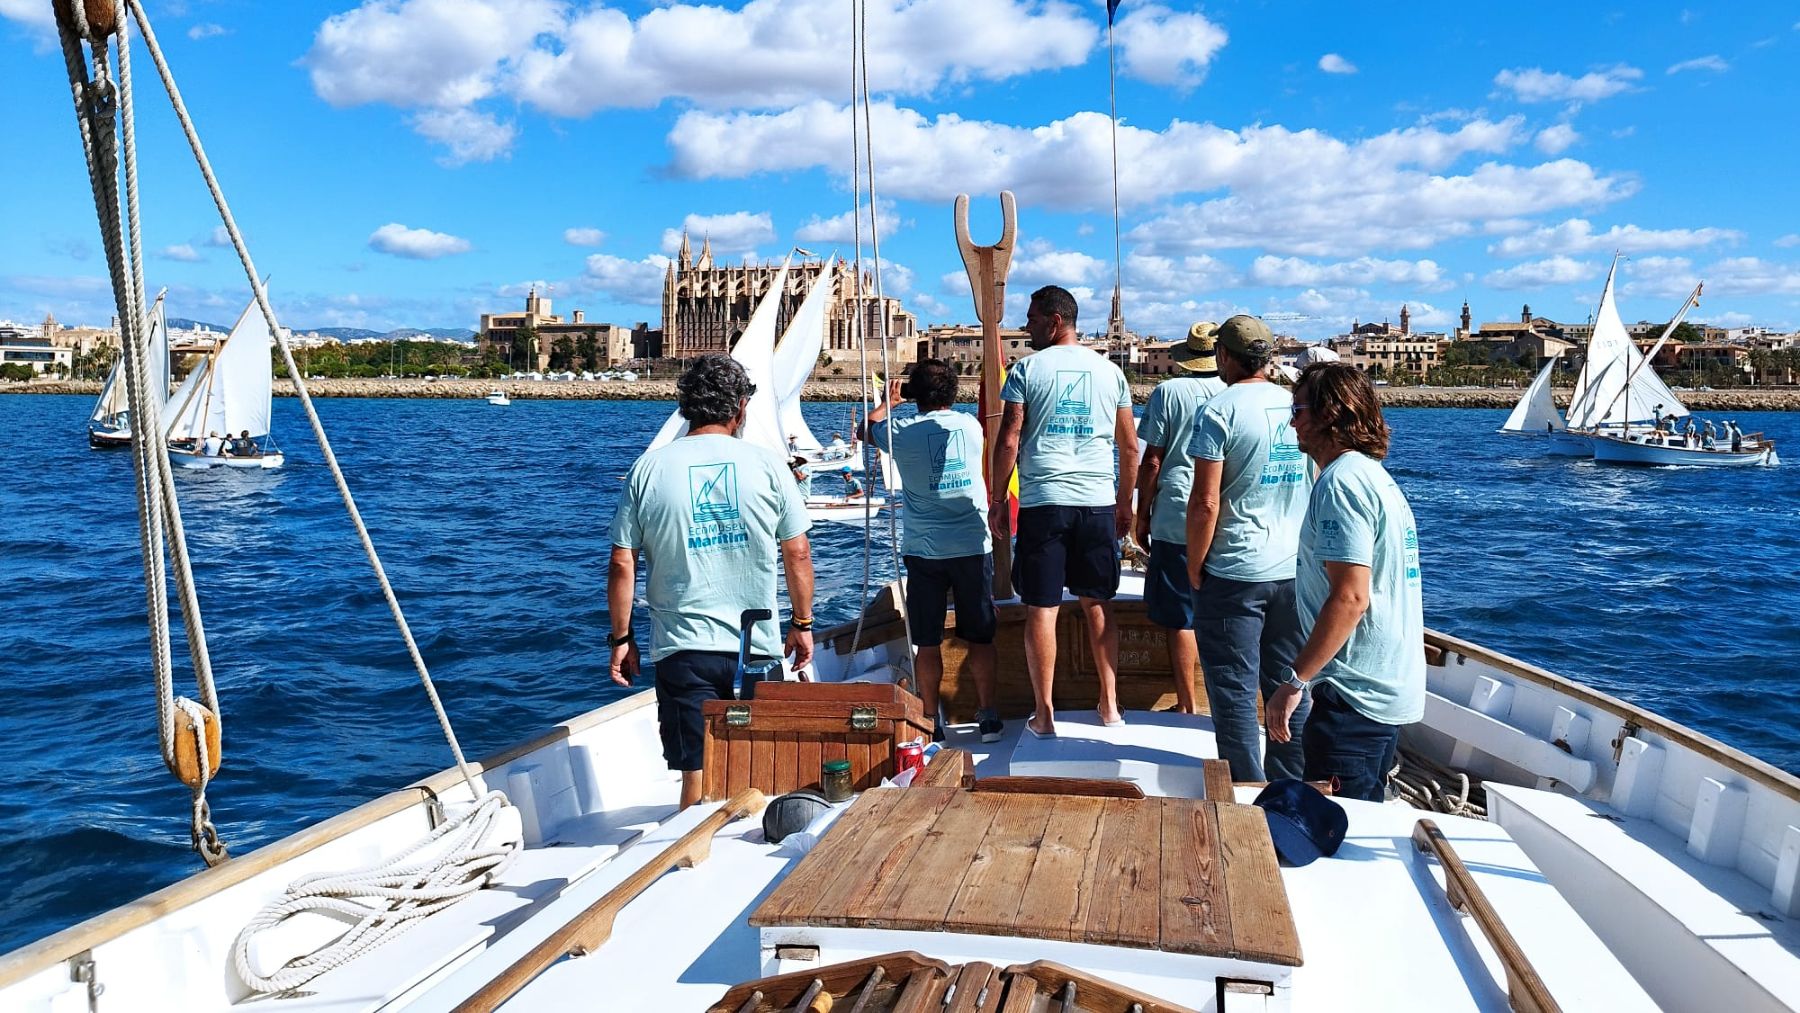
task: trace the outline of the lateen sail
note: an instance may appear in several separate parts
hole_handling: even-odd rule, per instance
[[[1553,355],[1544,365],[1514,408],[1501,429],[1507,432],[1546,432],[1563,430],[1565,425],[1554,404],[1551,388],[1551,378],[1558,361]]]
[[[757,391],[750,400],[746,420],[739,437],[784,454],[785,442],[779,434],[779,410],[773,366],[776,338],[776,323],[791,257],[791,253],[777,273],[770,288],[759,304],[731,352],[731,357],[743,365]],[[653,451],[686,434],[689,426],[677,411],[672,413],[648,448]]]
[[[163,297],[159,294],[151,314],[150,362],[148,389],[154,397],[167,398],[169,390],[169,338],[164,309]],[[90,422],[108,423],[129,408],[123,365],[123,354],[112,368],[90,418]]]
[[[1645,359],[1622,325],[1612,292],[1616,263],[1609,273],[1587,349],[1587,360],[1567,417],[1567,425],[1575,429],[1591,429],[1647,419],[1658,404],[1665,415],[1687,416],[1688,410],[1650,367],[1637,368]],[[1629,378],[1630,392],[1624,393]],[[1628,421],[1627,413],[1638,417]]]
[[[270,336],[266,323],[252,301],[222,344],[189,374],[170,401],[170,409],[164,418],[164,431],[170,440],[204,439],[210,435],[236,435],[247,429],[253,438],[268,435],[272,393],[272,370],[269,356]]]
[[[784,450],[787,437],[793,436],[798,449],[815,451],[823,448],[805,421],[801,409],[802,392],[823,347],[827,319],[828,299],[834,287],[833,273],[828,261],[790,322],[785,335],[775,351],[774,372],[780,395],[779,422]]]

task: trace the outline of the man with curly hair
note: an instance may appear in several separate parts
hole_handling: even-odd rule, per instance
[[[629,471],[613,523],[608,585],[612,680],[627,687],[639,672],[640,658],[632,623],[637,554],[645,555],[660,738],[669,769],[682,771],[681,805],[685,808],[701,799],[705,700],[732,698],[742,614],[751,609],[775,609],[777,557],[782,561],[792,613],[784,646],[774,618],[756,623],[751,636],[751,662],[769,662],[785,652],[798,670],[811,662],[814,573],[807,534],[810,523],[797,485],[779,454],[736,439],[755,389],[739,362],[719,354],[700,357],[678,381],[679,411],[690,427],[686,435],[641,456]],[[754,683],[744,686],[745,696],[754,695]]]
[[[1381,464],[1390,440],[1374,388],[1360,371],[1341,362],[1312,365],[1302,375],[1294,392],[1293,418],[1300,445],[1319,469],[1300,534],[1296,592],[1304,644],[1267,708],[1268,736],[1277,743],[1290,739],[1288,719],[1310,685],[1313,705],[1302,736],[1306,780],[1339,779],[1339,795],[1381,802],[1401,726],[1422,719],[1426,692],[1421,580],[1417,529],[1407,499]]]

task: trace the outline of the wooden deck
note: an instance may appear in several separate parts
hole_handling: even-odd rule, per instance
[[[751,926],[836,926],[931,931],[1052,939],[1254,960],[1296,966],[1302,963],[1298,939],[1263,814],[1253,807],[1184,798],[1135,799],[969,792],[948,788],[917,787],[867,791],[749,919]]]

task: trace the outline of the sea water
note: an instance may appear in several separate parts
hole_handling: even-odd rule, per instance
[[[1800,771],[1800,707],[1791,688],[1800,668],[1800,413],[1735,415],[1741,426],[1782,440],[1796,464],[1768,470],[1637,469],[1538,456],[1534,440],[1497,435],[1502,410],[1393,410],[1390,467],[1418,516],[1428,624],[1638,703],[1791,771]],[[188,793],[164,769],[158,753],[130,453],[89,451],[82,429],[92,399],[50,396],[0,396],[0,651],[8,696],[0,712],[0,843],[0,950],[13,948],[197,871],[188,843]],[[608,531],[622,475],[673,406],[660,402],[517,400],[505,409],[477,400],[320,400],[319,410],[466,751],[476,758],[622,695],[606,676]],[[297,402],[281,399],[273,414],[288,466],[276,472],[185,472],[176,478],[226,724],[224,769],[209,795],[219,830],[238,855],[449,765],[450,757]],[[864,536],[861,528],[825,524],[813,530],[820,626],[851,619],[864,599]],[[816,432],[849,431],[851,405],[807,404]],[[878,523],[868,552],[875,586],[893,575],[887,527]]]

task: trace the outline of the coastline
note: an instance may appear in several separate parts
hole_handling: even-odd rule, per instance
[[[538,381],[443,379],[437,381],[360,379],[318,379],[307,382],[310,395],[317,398],[385,398],[467,400],[480,399],[494,389],[504,390],[514,400],[587,400],[674,401],[675,379],[643,379],[636,381]],[[1474,408],[1511,409],[1521,394],[1515,389],[1380,387],[1381,403],[1396,408]],[[1707,412],[1738,411],[1800,411],[1800,387],[1678,391],[1689,410]],[[0,394],[54,394],[98,396],[100,381],[70,381],[0,383]],[[810,382],[803,391],[803,400],[827,402],[856,401],[859,392],[856,381]],[[294,397],[292,381],[276,379],[273,393],[279,397]],[[1144,404],[1155,384],[1133,384],[1134,401]],[[1557,406],[1566,408],[1570,392],[1563,390],[1554,392]],[[974,383],[967,383],[960,401],[975,401]]]

